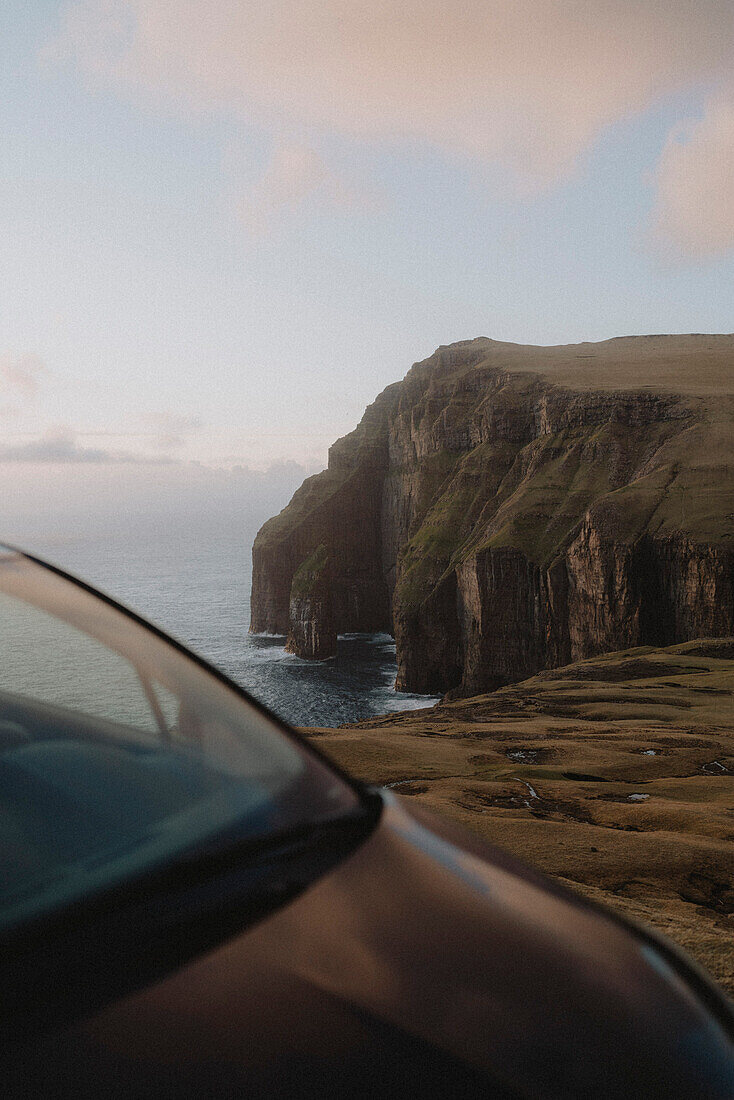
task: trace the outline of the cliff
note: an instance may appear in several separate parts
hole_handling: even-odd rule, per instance
[[[309,660],[321,660],[332,656],[336,652],[337,635],[332,606],[332,571],[326,547],[322,542],[304,561],[296,571],[291,582],[289,608],[289,630],[285,649]]]
[[[661,336],[635,337],[564,347],[526,347],[483,339],[443,347],[376,398],[356,430],[330,448],[328,470],[306,481],[285,510],[262,527],[253,549],[252,630],[289,634],[294,651],[310,656],[306,635],[334,639],[337,632],[388,630],[396,636],[399,689],[473,694],[602,652],[642,645],[669,646],[692,638],[734,633],[734,336]],[[307,607],[293,586],[300,568],[319,546],[329,561],[329,583]]]

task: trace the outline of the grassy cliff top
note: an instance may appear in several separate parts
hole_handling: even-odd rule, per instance
[[[396,791],[456,820],[586,894],[660,929],[696,957],[730,992],[734,993],[734,639],[703,639],[664,649],[641,648],[602,656],[550,671],[493,693],[405,714],[385,716],[335,730],[307,731],[327,754],[365,781],[393,786]]]
[[[440,349],[445,352],[451,349],[473,350],[480,356],[483,349],[487,352],[470,369],[489,366],[517,373],[536,373],[556,385],[579,391],[652,391],[703,396],[734,394],[734,334],[684,334],[616,337],[605,341],[551,346],[527,345],[481,338]]]

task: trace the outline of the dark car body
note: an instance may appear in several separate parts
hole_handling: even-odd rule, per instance
[[[670,945],[585,901],[507,856],[389,792],[367,790],[344,777],[354,798],[338,815],[298,824],[267,836],[230,838],[193,848],[184,855],[11,925],[0,937],[1,1084],[3,1097],[151,1097],[408,1096],[733,1098],[734,1094],[734,1024],[730,1003],[706,976]],[[156,639],[225,685],[249,709],[253,701],[156,631]],[[296,736],[267,715],[275,736]]]

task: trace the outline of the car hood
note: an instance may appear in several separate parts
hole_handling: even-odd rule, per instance
[[[372,1070],[395,1082],[405,1067],[427,1065],[464,1084],[464,1096],[494,1087],[497,1095],[557,1097],[730,1097],[734,1094],[734,1056],[723,999],[699,974],[644,934],[634,935],[619,921],[440,820],[416,813],[408,802],[386,793],[382,817],[370,837],[336,868],[279,911],[152,986],[122,999],[90,1018],[35,1047],[36,1085],[48,1096],[60,1078],[81,1096],[118,1085],[129,1095],[188,1095],[241,1087],[248,1093],[295,1089],[305,1096],[309,1079],[362,1093]]]

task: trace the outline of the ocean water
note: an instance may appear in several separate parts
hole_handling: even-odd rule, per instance
[[[215,665],[286,721],[296,725],[331,727],[384,713],[433,705],[435,698],[394,692],[396,670],[395,645],[390,635],[347,635],[339,638],[337,657],[324,662],[305,662],[285,652],[285,638],[249,635],[252,534],[219,523],[209,528],[198,524],[166,530],[136,529],[135,524],[105,533],[31,538],[24,541],[23,548],[57,565],[114,597],[183,642]]]

